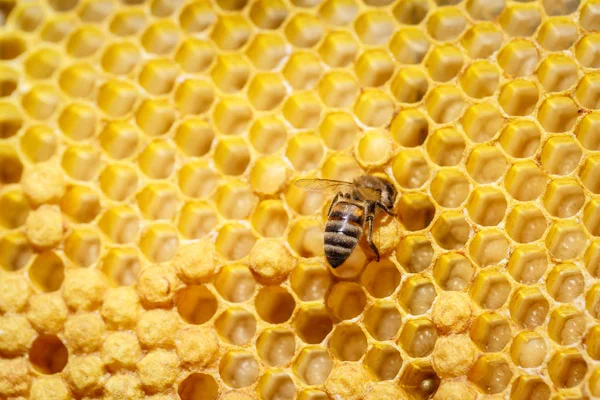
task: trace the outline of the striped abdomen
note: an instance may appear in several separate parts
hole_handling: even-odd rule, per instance
[[[327,259],[332,267],[335,268],[342,264],[350,255],[356,246],[363,232],[363,227],[365,216],[364,209],[359,205],[343,201],[339,201],[334,205],[332,209],[325,227],[324,242],[324,249]]]

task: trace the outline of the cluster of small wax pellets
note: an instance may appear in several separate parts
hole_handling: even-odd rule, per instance
[[[0,0],[0,399],[360,400],[501,398],[515,400],[578,399],[600,397],[600,0]],[[362,174],[386,175],[398,191],[394,218],[378,212],[373,238],[382,256],[379,263],[363,239],[348,260],[334,271],[326,264],[322,239],[331,194],[305,191],[292,184],[301,177],[349,181]]]

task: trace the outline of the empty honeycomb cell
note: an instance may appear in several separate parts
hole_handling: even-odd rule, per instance
[[[101,22],[113,12],[114,10],[112,2],[110,0],[92,1],[91,0],[84,3],[81,7],[78,13],[82,21],[93,23],[97,23]]]
[[[533,396],[538,396],[541,398],[550,398],[551,391],[549,386],[540,377],[531,375],[521,375],[513,382],[511,392],[511,399],[528,398],[536,398]]]
[[[47,19],[40,31],[40,38],[44,41],[48,42],[57,43],[61,41],[71,32],[74,27],[74,20],[72,17],[63,15],[53,15]]]
[[[571,306],[563,306],[553,311],[550,320],[548,327],[548,331],[551,338],[556,342],[562,345],[567,345],[580,344],[586,332],[586,318],[583,313]]]
[[[255,109],[262,111],[272,110],[280,104],[286,95],[286,88],[282,79],[278,74],[270,73],[265,73],[261,74],[257,74],[251,81],[248,88],[248,99]]]
[[[80,64],[75,64],[64,69],[58,76],[58,83],[63,92],[74,98],[85,98],[90,96],[94,91],[97,81],[97,71],[85,62]]]
[[[319,128],[320,135],[327,146],[328,147],[335,150],[341,150],[347,148],[353,144],[359,129],[356,123],[350,114],[340,111],[334,111],[324,116]]]
[[[363,86],[369,86],[374,87],[383,85],[390,79],[394,71],[394,64],[387,52],[380,50],[367,50],[360,55],[354,66],[358,79]]]
[[[434,48],[429,52],[424,62],[430,77],[434,80],[440,82],[447,82],[455,77],[463,67],[463,57],[459,49],[451,45],[442,45]]]
[[[466,8],[469,13],[471,17],[477,20],[483,20],[490,21],[496,19],[501,13],[505,6],[505,0],[495,0],[491,1],[483,0],[468,0],[466,3]]]
[[[382,381],[393,380],[398,374],[402,366],[402,359],[398,350],[392,346],[386,345],[376,345],[372,348],[371,348],[365,358],[364,362],[367,369],[377,380]]]
[[[307,129],[316,127],[320,121],[321,106],[315,93],[311,92],[302,92],[291,95],[286,101],[283,106],[283,116],[295,127],[301,129]]]
[[[600,312],[600,288],[598,285],[594,285],[587,291],[586,298],[586,308],[592,317],[599,319],[600,315],[599,310]]]
[[[537,164],[531,161],[522,161],[514,164],[508,171],[505,178],[504,185],[509,194],[516,200],[525,201],[534,200],[540,196],[546,189],[546,176]]]
[[[216,400],[219,393],[219,387],[214,378],[210,375],[198,373],[190,373],[179,385],[177,391],[179,398],[183,400],[190,400],[196,398],[200,392],[206,400]]]
[[[459,118],[461,115],[465,106],[465,101],[461,92],[457,87],[451,86],[439,86],[430,91],[425,101],[425,108],[430,117],[436,122],[440,124],[451,122]]]
[[[434,394],[440,385],[440,379],[436,374],[433,368],[428,360],[415,360],[415,362],[408,364],[400,376],[400,384],[403,389],[424,397],[428,397]]]
[[[148,27],[143,33],[140,39],[141,44],[147,52],[158,55],[164,55],[172,52],[172,51],[177,45],[180,39],[180,31],[176,25],[173,22],[166,20],[156,22]]]
[[[548,312],[549,306],[548,302],[542,294],[537,288],[527,288],[523,287],[516,290],[511,299],[509,305],[512,319],[522,328],[531,330],[543,324],[546,318]]]
[[[286,196],[286,203],[295,211],[302,215],[308,215],[313,214],[318,211],[322,210],[324,202],[324,196],[322,192],[306,191],[294,185],[291,185],[287,187]]]
[[[472,326],[471,324],[470,336],[473,342],[484,352],[499,352],[503,350],[512,338],[511,331],[511,326],[508,320],[500,314],[492,312],[484,312],[474,319]]]
[[[480,187],[471,192],[470,198],[467,207],[470,216],[472,220],[481,225],[488,226],[498,225],[503,219],[507,208],[507,201],[502,192],[496,189],[489,187]]]
[[[352,0],[325,0],[319,9],[319,16],[334,26],[342,27],[347,25],[357,16],[359,6]]]
[[[0,214],[0,224],[7,229],[12,229],[20,227],[25,223],[30,210],[28,201],[25,195],[20,191],[13,190],[11,191],[6,191],[0,195],[0,206],[5,211]]]
[[[50,92],[46,87],[40,89],[25,95],[23,101],[23,105],[28,113],[41,117],[40,119],[45,119],[53,112],[56,106],[55,102],[54,93]],[[0,138],[5,139],[16,135],[22,127],[23,123],[23,117],[17,107],[11,104],[5,103],[0,103]]]
[[[216,126],[223,134],[230,135],[238,134],[242,132],[252,117],[252,112],[245,101],[241,98],[237,97],[229,97],[227,98],[223,98],[215,107],[213,113],[214,122]]]
[[[319,79],[323,70],[319,58],[312,54],[312,53],[299,51],[292,54],[283,68],[282,72],[286,80],[294,89],[305,90],[310,89],[315,86]]]
[[[106,167],[101,173],[99,177],[99,185],[104,194],[111,200],[122,201],[130,197],[136,191],[138,183],[138,177],[135,169],[126,164],[114,164]]]
[[[462,125],[465,132],[474,142],[483,142],[492,139],[500,130],[504,122],[500,113],[496,107],[488,104],[479,104],[468,107],[462,119]]]
[[[298,220],[292,224],[289,230],[287,240],[293,250],[301,257],[308,258],[323,255],[323,243],[324,239],[323,234],[324,229],[322,224],[313,220]]]
[[[535,241],[541,238],[545,233],[547,226],[547,222],[542,212],[535,206],[531,204],[524,204],[514,207],[509,213],[506,222],[506,230],[512,239],[521,243],[527,243]]]
[[[123,117],[131,111],[137,98],[137,94],[135,88],[128,84],[118,81],[111,81],[101,86],[98,93],[97,102],[98,106],[107,114],[112,117]]]
[[[114,283],[120,286],[128,286],[134,284],[140,271],[140,263],[137,251],[135,249],[127,247],[109,249],[100,262],[100,267],[103,273]]]
[[[252,214],[252,223],[254,228],[264,237],[278,237],[283,235],[288,225],[289,217],[281,201],[277,200],[268,199],[260,202]]]
[[[98,195],[95,191],[86,186],[80,185],[74,185],[68,188],[60,202],[61,210],[75,221],[81,223],[92,222],[101,211],[100,197]]]
[[[411,315],[420,315],[426,313],[431,308],[436,296],[436,292],[434,286],[427,278],[421,277],[412,277],[404,282],[400,290],[398,300],[400,305]]]
[[[216,51],[210,42],[192,38],[189,38],[184,41],[175,54],[175,60],[184,71],[190,73],[201,72],[207,69],[213,62],[216,55]],[[217,81],[215,78],[215,84]]]
[[[249,130],[249,140],[255,149],[260,152],[270,154],[275,152],[285,144],[287,134],[285,124],[277,118],[273,116],[266,116],[257,119],[251,126]]]
[[[414,147],[422,145],[425,141],[429,133],[429,124],[425,115],[417,109],[404,109],[397,113],[392,120],[389,128],[392,136],[399,144],[405,147]]]
[[[255,281],[249,269],[243,265],[234,264],[224,267],[220,272],[215,282],[215,287],[221,296],[228,301],[237,303],[247,301],[253,296],[255,288]]]
[[[155,224],[149,226],[143,231],[141,232],[139,244],[140,248],[144,254],[150,261],[157,262],[163,262],[171,260],[175,255],[178,245],[178,238],[175,230],[170,224]]]
[[[299,378],[305,383],[309,385],[318,385],[323,384],[331,372],[333,367],[333,363],[328,353],[322,347],[305,347],[301,352],[298,358],[294,364],[294,371]]]
[[[387,12],[375,10],[367,11],[358,16],[354,24],[354,30],[363,43],[369,45],[381,45],[387,42],[388,38],[394,33],[394,22],[392,17]]]
[[[201,157],[209,152],[215,135],[211,125],[204,120],[199,118],[192,117],[181,122],[177,128],[175,134],[175,141],[180,149],[185,155],[193,157]]]
[[[596,277],[600,271],[598,270],[600,261],[600,242],[594,240],[588,248],[585,254],[584,259],[585,265],[587,270],[591,276]]]
[[[558,351],[553,355],[548,364],[548,373],[554,384],[561,388],[570,388],[579,385],[583,380],[588,370],[588,365],[580,353],[575,349],[565,349],[567,350]]]
[[[347,108],[355,102],[359,89],[357,79],[351,74],[342,70],[335,70],[329,72],[321,78],[318,89],[321,100],[327,105],[331,107],[343,108]]]
[[[435,208],[429,197],[424,194],[417,192],[404,194],[400,199],[398,207],[400,211],[399,215],[400,221],[407,230],[412,231],[417,231],[427,228],[431,223],[435,215]]]
[[[438,335],[434,324],[427,319],[421,318],[406,321],[402,329],[398,342],[406,352],[408,354],[412,357],[425,357],[433,351]]]
[[[325,266],[318,264],[310,264],[300,263],[292,272],[290,276],[290,283],[291,287],[299,298],[303,301],[311,301],[323,299],[326,293],[329,289],[331,285],[331,278],[328,271]]]
[[[113,241],[120,244],[133,242],[137,237],[139,229],[139,219],[135,212],[130,208],[124,205],[123,205],[105,210],[98,222],[98,225],[103,232],[107,236]]]
[[[276,328],[263,331],[257,339],[257,348],[259,356],[270,366],[284,366],[290,362],[296,351],[296,347],[295,338],[292,332],[286,329]]]
[[[66,49],[68,54],[75,58],[84,58],[92,56],[103,45],[105,38],[104,34],[101,30],[91,26],[83,26],[70,33],[66,45]]]
[[[214,157],[217,168],[223,173],[230,175],[241,175],[246,169],[250,161],[250,157],[251,157],[248,146],[242,138],[234,137],[219,140],[215,148],[215,153]]]
[[[247,344],[254,336],[256,332],[256,320],[254,316],[244,309],[238,308],[230,307],[221,314],[215,321],[215,329],[224,340],[232,344],[240,346]]]
[[[156,140],[149,143],[138,156],[138,164],[142,172],[151,179],[164,179],[168,177],[172,174],[175,162],[175,151],[169,143],[169,142],[161,140]]]
[[[595,72],[591,72],[583,76],[580,81],[577,87],[575,95],[579,101],[584,107],[592,109],[600,109],[600,74]]]
[[[323,35],[324,31],[322,24],[316,17],[306,13],[300,12],[289,19],[284,29],[285,34],[289,42],[293,45],[300,48],[309,48],[314,46],[319,42]]]
[[[175,79],[178,74],[177,66],[175,62],[167,59],[153,59],[145,63],[141,68],[138,78],[139,83],[149,94],[158,95],[169,93],[172,89],[174,85]]]
[[[219,366],[219,375],[225,384],[233,388],[240,388],[250,386],[257,380],[259,372],[259,365],[255,358],[248,352],[239,350],[229,350],[221,359]]]
[[[386,261],[369,263],[362,275],[362,283],[367,290],[373,297],[382,298],[389,296],[395,291],[399,284],[401,276],[396,266],[391,261],[387,260]]]
[[[446,249],[458,249],[464,246],[470,236],[471,228],[461,212],[451,211],[441,213],[431,228],[433,237],[440,246]]]
[[[504,8],[498,20],[506,33],[513,36],[530,36],[534,34],[541,22],[541,13],[536,4],[513,4]]]
[[[24,62],[24,68],[26,73],[33,79],[45,80],[51,78],[55,72],[60,66],[60,54],[56,51],[49,49],[41,49],[30,54]]]
[[[547,50],[552,51],[559,51],[568,49],[577,39],[579,34],[577,25],[565,18],[559,18],[555,17],[549,19],[540,27],[537,38],[538,43]]]
[[[587,189],[596,194],[600,193],[600,187],[598,178],[600,171],[600,157],[595,156],[591,156],[586,159],[579,173],[582,182]]]
[[[23,171],[23,165],[21,161],[18,157],[18,155],[13,147],[9,145],[0,146],[0,183],[7,184],[18,183],[21,179]]]
[[[555,222],[550,228],[545,240],[547,248],[552,256],[560,260],[565,260],[577,258],[581,255],[587,246],[588,239],[582,226],[578,223],[567,221],[562,221],[560,222]]]
[[[244,57],[238,54],[224,54],[218,56],[214,65],[211,71],[212,82],[218,86],[222,90],[226,92],[236,92],[242,89],[248,80],[250,73],[250,66]],[[197,53],[199,50],[195,50],[193,54]]]
[[[58,92],[49,86],[41,85],[33,88],[23,96],[23,107],[25,110],[32,118],[41,120],[49,118],[54,112],[59,101]],[[11,130],[9,125],[6,130],[1,128],[4,134],[10,134]],[[14,122],[17,127],[18,125],[18,118]],[[1,122],[6,126],[7,121],[5,120]]]
[[[578,116],[579,107],[568,97],[564,96],[548,97],[542,104],[538,112],[538,119],[547,132],[565,132],[572,129]]]
[[[415,149],[413,150],[406,150],[398,153],[392,160],[392,172],[396,180],[402,187],[409,188],[416,188],[420,187],[429,179],[430,173],[429,167],[425,158],[421,151]]]
[[[445,290],[456,291],[460,291],[467,287],[471,281],[475,271],[474,268],[464,255],[452,252],[443,255],[436,260],[433,270],[433,276],[440,287]]]
[[[520,119],[515,119],[507,122],[502,131],[499,140],[499,142],[502,147],[510,156],[518,158],[525,158],[534,155],[537,151],[540,145],[541,135],[540,131],[536,124],[528,120]]]
[[[288,16],[288,10],[282,1],[278,0],[273,1],[261,0],[257,0],[252,6],[249,13],[250,18],[257,27],[264,29],[278,29]]]
[[[333,328],[333,321],[326,308],[321,304],[314,303],[302,305],[294,316],[292,323],[295,331],[301,340],[308,344],[319,344],[327,337]],[[362,333],[359,327],[353,326],[356,328]]]
[[[359,361],[367,351],[368,344],[367,339],[362,329],[356,325],[348,324],[346,325],[337,325],[334,330],[329,342],[330,349],[334,357],[342,361]]]
[[[498,27],[491,23],[480,23],[475,25],[466,31],[461,40],[461,44],[471,58],[488,58],[499,49],[502,43],[503,39],[502,33]]]
[[[28,264],[33,252],[27,238],[23,233],[17,232],[11,232],[0,238],[0,265],[4,270],[11,271],[17,271],[24,267]]]
[[[42,22],[44,18],[44,14],[43,10],[39,7],[35,5],[28,5],[16,10],[14,14],[15,20],[14,22],[18,29],[27,32],[33,32],[39,27]]]
[[[454,166],[460,163],[464,155],[465,145],[465,141],[462,134],[455,127],[446,127],[437,130],[428,137],[426,145],[427,151],[431,160],[439,166]]]
[[[398,62],[404,64],[420,64],[429,48],[430,43],[427,37],[420,29],[412,27],[406,27],[398,30],[389,42],[389,48]]]
[[[139,32],[146,25],[146,17],[142,10],[137,9],[127,9],[116,12],[110,22],[109,29],[112,33],[120,37],[131,36]]]
[[[426,16],[430,9],[430,6],[427,1],[421,0],[411,0],[402,2],[393,7],[392,12],[397,21],[402,24],[411,25],[416,25],[420,23],[424,20]]]
[[[0,59],[5,60],[12,60],[18,57],[27,50],[27,45],[25,41],[20,37],[16,35],[7,34],[3,34],[0,38],[0,47],[3,50],[0,54]]]
[[[464,202],[469,194],[470,186],[468,179],[460,171],[453,169],[441,169],[436,175],[432,181],[430,187],[430,191],[433,198],[440,206],[450,208],[457,208]]]
[[[537,86],[531,81],[519,80],[513,80],[502,87],[501,92],[498,98],[499,103],[507,114],[511,116],[523,116],[531,114],[535,108],[539,98],[539,91]]]
[[[36,289],[43,292],[52,292],[58,290],[62,285],[64,278],[64,262],[55,252],[47,251],[37,255],[28,269],[28,275],[31,282]]]
[[[358,142],[356,148],[356,155],[359,162],[365,167],[371,167],[385,164],[390,158],[392,154],[392,145],[388,135],[383,131],[375,130],[371,130],[364,133]]]
[[[215,203],[220,214],[229,219],[244,219],[249,216],[257,201],[256,197],[247,185],[238,181],[231,181],[226,184],[218,188],[215,197]]]
[[[95,179],[101,166],[101,154],[98,150],[97,152],[92,146],[85,145],[81,146],[70,146],[64,152],[61,164],[67,175],[76,180],[83,181],[88,181]]]
[[[131,43],[127,42],[121,42],[108,45],[102,54],[101,65],[105,71],[117,75],[126,75],[133,71],[139,62],[140,56],[138,48]],[[64,85],[69,85],[70,88],[72,84],[65,82]],[[71,71],[71,75],[77,73],[77,71]],[[69,91],[76,91],[75,87]],[[83,70],[80,74],[87,71]]]
[[[546,58],[540,65],[537,71],[537,76],[540,82],[547,91],[553,92],[566,90],[572,87],[578,80],[578,73],[577,66],[571,58],[560,55],[554,55]]]
[[[321,163],[324,151],[322,143],[318,136],[311,133],[303,133],[295,136],[289,141],[286,151],[286,158],[290,161],[294,168],[300,171],[305,171],[313,169],[319,166]]]
[[[586,150],[600,150],[600,113],[593,112],[586,115],[580,120],[576,130],[576,135],[578,140]]]
[[[135,120],[140,129],[147,135],[153,137],[165,134],[171,127],[175,119],[175,111],[169,103],[163,100],[157,99],[153,99],[151,100],[144,100],[140,105],[135,113]]]
[[[469,372],[468,375],[469,380],[478,386],[485,394],[495,394],[503,392],[508,386],[513,374],[509,365],[505,357],[499,354],[491,354],[489,355],[484,355],[477,360]]]
[[[218,307],[218,302],[214,294],[203,285],[189,285],[179,290],[176,295],[175,302],[179,315],[187,322],[195,325],[203,324],[210,320],[216,312]]]
[[[481,308],[494,310],[502,308],[510,293],[511,289],[511,285],[509,280],[503,274],[496,270],[486,270],[483,272],[479,273],[473,282],[470,288],[470,296]]]
[[[94,135],[97,125],[97,117],[94,109],[81,103],[74,103],[64,108],[58,119],[58,124],[62,132],[70,139],[78,141],[89,138]]]
[[[295,302],[292,296],[285,288],[278,286],[273,286],[262,289],[258,294],[255,300],[255,304],[257,312],[261,319],[269,323],[274,324],[282,323],[288,320],[291,316],[295,308]]]
[[[12,68],[7,66],[3,67],[0,67],[0,97],[6,97],[11,95],[17,88],[19,84],[19,75],[18,71]]]
[[[65,367],[68,361],[68,351],[66,347],[58,337],[53,335],[39,335],[33,342],[29,350],[29,360],[36,371],[42,374],[53,374],[60,373]]]
[[[327,297],[326,302],[333,316],[341,320],[353,319],[362,313],[366,305],[366,297],[362,289],[358,284],[350,282],[341,282],[334,285]]]
[[[600,65],[600,34],[591,34],[584,37],[576,44],[575,49],[575,54],[577,59],[583,67],[594,68],[598,68]]]
[[[584,193],[582,188],[576,181],[569,179],[555,179],[548,186],[544,198],[544,206],[549,213],[560,218],[568,218],[578,213],[583,206],[585,199]]]
[[[97,261],[101,250],[101,241],[97,232],[88,227],[84,227],[79,229],[75,229],[69,233],[65,240],[64,251],[68,258],[76,265],[83,267],[88,267]]]
[[[211,169],[206,161],[199,160],[187,163],[178,171],[178,185],[183,194],[190,197],[197,198],[207,197],[214,192],[219,181],[219,178],[216,172]]]
[[[143,188],[137,193],[136,198],[138,206],[144,217],[151,220],[162,219],[172,219],[176,213],[178,204],[176,191],[170,185],[159,183],[151,183]]]
[[[182,9],[179,15],[179,22],[183,30],[189,33],[200,33],[215,23],[217,16],[214,9],[207,3],[201,1],[197,1],[189,4]]]
[[[327,35],[319,48],[319,53],[323,61],[332,67],[345,67],[354,62],[358,52],[358,46],[352,37],[352,36],[344,32],[338,32],[334,31]]]
[[[548,267],[547,255],[544,249],[540,247],[532,245],[523,245],[516,247],[510,257],[508,265],[508,271],[516,281],[528,285],[535,284],[545,273]]]
[[[442,41],[450,41],[459,37],[464,30],[467,24],[466,18],[462,14],[457,8],[440,8],[429,15],[427,22],[427,29],[429,33],[434,39]]]
[[[585,341],[587,351],[590,356],[596,361],[600,356],[599,351],[599,344],[600,326],[596,325],[590,329]]]
[[[378,301],[367,309],[364,315],[364,326],[372,337],[380,341],[389,340],[395,337],[400,328],[402,321],[401,316],[396,306],[393,302],[380,300],[382,301]]]
[[[460,78],[461,87],[468,96],[475,98],[482,98],[490,96],[495,92],[499,84],[499,72],[497,67],[490,63],[483,61],[479,61],[473,63],[465,69]]]
[[[278,399],[287,400],[291,400],[296,398],[296,388],[288,373],[281,370],[268,370],[259,380],[257,389],[261,397],[266,400],[274,400]]]
[[[500,263],[505,259],[510,249],[508,240],[500,230],[494,229],[483,229],[475,234],[469,246],[469,250],[471,257],[479,266],[484,267]]]
[[[407,103],[415,103],[421,101],[428,89],[429,85],[426,73],[420,69],[415,67],[406,67],[397,72],[392,79],[390,88],[396,100]]]
[[[600,222],[599,218],[600,206],[598,200],[592,200],[587,205],[584,210],[583,217],[583,221],[589,233],[595,236],[600,236]]]

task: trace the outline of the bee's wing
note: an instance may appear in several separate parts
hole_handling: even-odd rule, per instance
[[[349,192],[353,189],[354,184],[350,182],[341,181],[324,179],[299,179],[294,182],[295,186],[303,189],[309,191],[332,192]]]

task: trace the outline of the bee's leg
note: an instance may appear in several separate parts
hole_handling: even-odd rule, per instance
[[[380,255],[378,250],[372,239],[373,229],[374,216],[375,212],[375,203],[368,203],[366,209],[366,221],[368,225],[367,241],[369,246],[376,255],[376,261],[379,262],[380,260]]]
[[[397,216],[396,215],[394,212],[383,204],[379,202],[376,202],[375,205],[381,209],[389,215],[393,217]]]
[[[336,203],[337,202],[340,195],[340,193],[338,193],[333,199],[330,205],[328,212],[328,216],[330,215],[333,208]]]

